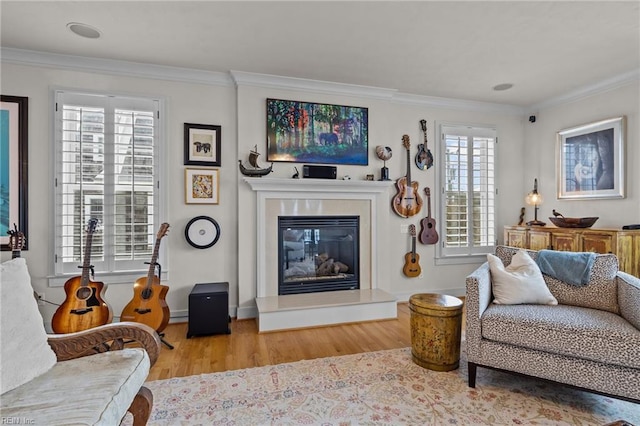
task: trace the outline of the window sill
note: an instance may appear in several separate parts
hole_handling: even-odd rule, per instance
[[[143,270],[139,271],[129,271],[105,273],[96,273],[96,277],[92,281],[102,282],[107,285],[118,284],[131,284],[135,283],[137,279],[147,276],[149,270]],[[76,274],[66,274],[47,277],[49,287],[63,287],[67,280],[80,275]],[[161,278],[161,282],[168,280],[168,271],[162,271]]]
[[[487,259],[486,254],[479,254],[475,255],[451,256],[435,258],[435,265],[445,265],[468,264],[480,264],[484,263]]]

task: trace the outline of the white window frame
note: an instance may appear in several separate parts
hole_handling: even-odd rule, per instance
[[[153,229],[149,232],[154,236],[161,223],[166,222],[166,197],[163,184],[166,180],[166,154],[164,108],[165,100],[161,97],[154,97],[71,89],[52,89],[52,130],[53,139],[51,144],[53,177],[52,181],[53,195],[50,200],[53,216],[51,225],[54,230],[51,243],[51,273],[48,278],[50,287],[62,286],[71,277],[80,274],[80,268],[73,272],[69,266],[65,267],[58,252],[62,246],[61,237],[62,221],[60,212],[62,208],[60,204],[62,187],[61,181],[62,165],[61,147],[62,131],[62,106],[64,102],[80,104],[84,106],[100,106],[112,111],[117,108],[154,111],[154,148],[153,157],[154,171],[153,176],[154,196],[153,205],[154,217]],[[142,275],[146,276],[149,266],[143,263],[151,259],[120,262],[116,263],[111,246],[105,246],[104,262],[91,260],[91,264],[95,266],[96,280],[111,284],[125,283],[130,284]],[[168,268],[166,268],[167,249],[166,244],[161,246],[157,262],[162,266],[162,280],[168,279]],[[105,180],[105,196],[113,195],[113,175],[106,175]],[[112,141],[104,147],[107,156],[113,148]],[[111,124],[105,119],[105,140],[107,133],[114,132],[106,127]],[[114,226],[111,220],[105,218],[106,223],[99,226]],[[81,237],[83,245],[87,236],[84,231]],[[82,228],[86,231],[86,225]]]
[[[439,237],[439,241],[436,247],[436,264],[457,264],[482,262],[486,260],[486,253],[493,253],[497,244],[498,202],[497,171],[497,158],[498,152],[497,145],[498,139],[496,127],[489,125],[450,123],[443,122],[436,126],[438,130],[438,153],[436,163],[438,172],[436,176],[436,188],[438,188],[435,198],[438,205],[437,211],[439,215],[437,222]],[[493,236],[493,244],[482,246],[473,246],[473,223],[472,216],[468,217],[468,232],[467,240],[471,243],[465,247],[446,247],[446,222],[447,216],[446,193],[447,172],[446,163],[446,135],[453,133],[462,136],[467,136],[473,141],[473,137],[494,139],[493,154],[493,187],[487,190],[483,196],[483,201],[488,206],[493,203],[493,226],[491,230],[485,229],[486,234]],[[473,214],[472,202],[473,198],[473,179],[472,172],[473,164],[469,161],[466,186],[468,197],[467,196],[468,205],[467,210]]]

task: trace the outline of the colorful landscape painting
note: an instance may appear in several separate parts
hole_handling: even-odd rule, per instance
[[[280,162],[362,165],[368,165],[368,108],[274,99],[267,99],[267,161]]]

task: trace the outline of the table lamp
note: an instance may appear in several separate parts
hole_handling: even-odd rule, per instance
[[[527,222],[527,225],[532,226],[544,226],[545,222],[537,220],[538,206],[543,203],[543,197],[538,193],[537,186],[537,177],[534,180],[534,187],[532,191],[527,194],[525,201],[528,205],[534,205],[534,220]]]

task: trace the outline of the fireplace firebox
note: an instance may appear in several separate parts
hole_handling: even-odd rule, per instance
[[[279,276],[278,295],[359,289],[359,216],[279,216],[278,221],[278,246]]]

